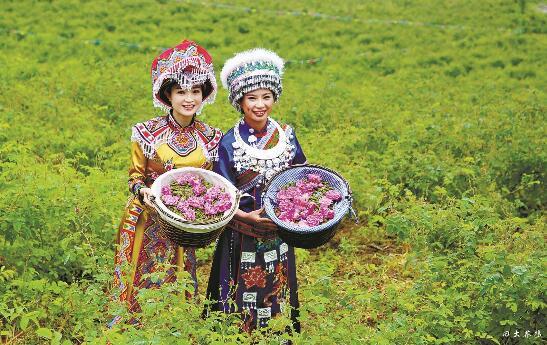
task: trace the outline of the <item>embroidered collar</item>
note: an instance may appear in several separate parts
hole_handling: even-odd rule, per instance
[[[184,127],[179,124],[174,117],[174,116],[171,111],[167,116],[167,120],[169,127],[173,130],[192,130],[195,128],[196,120],[196,116],[194,115],[189,125],[185,126]]]
[[[196,142],[202,147],[208,161],[215,161],[218,157],[217,153],[219,144],[222,137],[222,132],[218,129],[209,126],[198,120],[194,117],[189,125],[184,127],[177,123],[172,114],[164,116],[160,116],[133,126],[131,140],[139,143],[144,154],[147,158],[152,159],[156,154],[156,148],[163,144],[168,143],[173,144],[172,140],[185,140],[194,142],[191,146],[196,147]],[[181,151],[183,156],[188,154],[187,150],[188,143],[186,143],[183,150],[174,149],[178,152]]]
[[[241,121],[240,130],[242,131],[246,131],[257,136],[261,136],[265,135],[268,131],[268,128],[272,125],[270,119],[268,118],[266,123],[264,127],[260,130],[257,130],[253,128],[243,119]]]

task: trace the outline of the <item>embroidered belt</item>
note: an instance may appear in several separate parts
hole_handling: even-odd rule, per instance
[[[251,225],[241,221],[234,219],[232,219],[227,225],[228,228],[239,232],[246,235],[257,238],[262,238],[271,239],[277,237],[277,231],[267,230],[257,228]]]

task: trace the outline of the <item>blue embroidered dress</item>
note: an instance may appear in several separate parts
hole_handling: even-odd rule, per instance
[[[258,327],[267,325],[269,319],[279,313],[290,313],[295,331],[299,331],[300,326],[297,320],[298,310],[297,282],[294,249],[282,241],[275,233],[258,229],[246,223],[234,219],[227,226],[219,238],[216,247],[206,297],[213,302],[211,308],[229,313],[234,312],[243,313],[243,330],[248,331]],[[234,158],[234,145],[236,138],[233,127],[223,137],[219,145],[219,159],[215,164],[213,170],[231,181],[239,190],[252,196],[242,198],[239,208],[247,213],[261,208],[261,196],[263,189],[263,175],[239,165]],[[241,139],[248,144],[255,144],[258,149],[270,149],[278,144],[279,134],[271,120],[262,131],[255,131],[242,120],[237,124]],[[289,165],[305,163],[306,158],[291,127],[284,125],[283,130],[293,148],[284,158]]]

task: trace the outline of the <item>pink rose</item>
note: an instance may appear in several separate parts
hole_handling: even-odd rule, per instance
[[[204,212],[208,215],[214,215],[219,212],[218,211],[216,207],[213,204],[209,203],[205,203],[204,208]]]
[[[319,213],[313,213],[306,218],[306,224],[309,226],[316,226],[320,225],[323,221],[323,216]]]
[[[230,202],[231,204],[231,198],[229,193],[223,192],[225,193],[221,193],[218,197],[218,200],[224,202]]]
[[[194,221],[196,218],[195,211],[192,209],[187,209],[183,212],[183,216],[186,220],[190,221]]]
[[[187,184],[189,180],[189,174],[180,174],[175,177],[175,179],[180,186]]]
[[[203,198],[195,196],[192,196],[187,199],[187,201],[188,205],[195,208],[203,208],[204,206],[205,201]]]
[[[325,208],[329,206],[333,203],[333,200],[325,196],[323,196],[319,201],[321,208]]]
[[[172,193],[172,191],[170,185],[165,185],[163,186],[162,186],[161,190],[161,194],[164,195],[171,195]]]
[[[334,218],[334,211],[328,208],[321,208],[319,212],[321,212],[320,213],[324,219],[330,219]]]
[[[340,193],[338,191],[334,190],[330,190],[326,192],[325,196],[330,199],[334,201],[337,201],[341,199],[342,197]]]
[[[222,189],[218,186],[214,186],[205,192],[205,200],[208,202],[212,202],[216,198],[222,193]]]
[[[320,175],[316,174],[307,174],[306,177],[308,180],[309,181],[315,184],[320,184],[322,183],[322,179],[321,179]]]
[[[191,209],[191,208],[187,201],[183,200],[182,200],[177,204],[176,208],[180,211],[184,213],[186,210]]]
[[[281,200],[278,205],[279,209],[283,212],[291,210],[294,210],[294,205],[291,201],[287,200]]]
[[[165,205],[170,206],[178,204],[179,198],[178,196],[174,196],[169,194],[166,194],[161,196],[161,199]]]
[[[229,201],[222,201],[215,205],[219,213],[220,212],[224,212],[232,208],[232,202],[228,200]]]
[[[301,196],[297,198],[296,198],[293,200],[294,204],[298,207],[306,208],[309,207],[309,203],[307,199],[305,197]]]
[[[293,186],[286,188],[286,192],[289,198],[294,198],[299,196],[300,194],[300,192],[298,188],[294,186]]]
[[[203,194],[207,191],[206,187],[200,183],[196,184],[195,183],[192,187],[193,189],[193,193],[198,196],[202,195]]]
[[[307,180],[303,179],[304,180],[299,180],[296,184],[296,186],[300,192],[300,194],[304,193],[313,192],[315,188],[315,185],[308,182]]]
[[[287,190],[283,189],[277,192],[276,197],[278,201],[290,199],[291,197]]]
[[[290,222],[294,222],[295,220],[294,216],[294,212],[292,211],[288,211],[284,212],[281,212],[278,218],[282,221]]]

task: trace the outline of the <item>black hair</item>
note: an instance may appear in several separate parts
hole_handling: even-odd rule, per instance
[[[166,104],[170,105],[171,107],[171,103],[167,95],[171,93],[173,87],[178,85],[177,81],[173,79],[166,79],[162,85],[158,93],[159,98]],[[201,89],[202,93],[202,99],[206,99],[212,92],[213,88],[212,84],[208,78],[204,83],[199,85]]]

